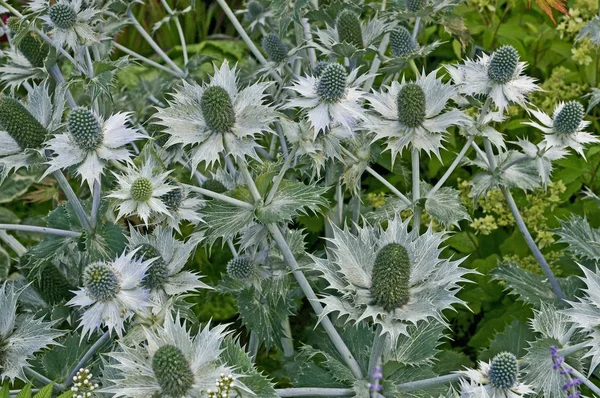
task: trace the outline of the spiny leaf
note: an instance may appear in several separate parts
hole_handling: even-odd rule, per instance
[[[253,221],[254,215],[252,210],[246,209],[217,200],[210,200],[203,209],[204,217],[204,221],[206,222],[207,242],[212,245],[217,239],[222,238],[224,242],[234,237],[245,227]]]
[[[30,384],[27,384],[16,396],[16,398],[30,398],[31,396],[31,388],[32,388]]]
[[[593,260],[600,260],[600,229],[591,228],[586,218],[575,215],[567,221],[560,221],[561,227],[552,231],[560,237],[559,242],[568,244],[568,250],[578,257]]]
[[[50,384],[49,384],[40,390],[33,398],[51,398],[54,384],[52,383]]]
[[[496,334],[490,343],[490,347],[482,352],[477,358],[484,361],[490,360],[495,355],[501,352],[508,352],[512,353],[518,357],[525,355],[528,342],[534,339],[534,335],[533,333],[526,324],[518,320],[514,320],[511,324],[506,327],[502,332]]]
[[[327,201],[323,196],[329,188],[316,187],[314,184],[310,185],[306,185],[300,182],[295,182],[284,180],[280,185],[278,190],[270,203],[266,206],[258,208],[256,212],[257,219],[265,224],[282,222],[287,221],[292,221],[293,218],[301,214],[306,214],[307,209],[316,212],[319,207],[328,205]]]
[[[435,219],[445,226],[458,225],[458,222],[464,219],[470,220],[468,213],[461,201],[458,190],[448,187],[442,187],[431,196],[426,199],[425,204],[425,210]]]

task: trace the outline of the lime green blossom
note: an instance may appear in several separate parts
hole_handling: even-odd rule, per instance
[[[517,254],[510,254],[502,257],[501,261],[504,263],[512,262],[518,264],[523,269],[530,272],[538,274],[542,274],[542,271],[536,259],[531,255],[529,255],[522,257]],[[553,272],[557,276],[562,276],[563,272],[558,261],[563,255],[564,253],[561,249],[556,251],[550,251],[543,254]]]
[[[539,106],[542,110],[548,113],[552,112],[557,104],[562,101],[569,101],[578,99],[589,90],[587,84],[582,84],[577,81],[569,82],[569,77],[573,72],[569,69],[563,66],[555,67],[550,76],[545,82],[540,85],[543,91],[533,94],[533,102]]]
[[[593,56],[595,56],[595,47],[588,36],[574,44],[571,50],[572,54],[572,59],[580,65],[587,66],[593,62]]]
[[[487,215],[484,217],[474,219],[470,226],[472,228],[476,231],[477,234],[488,235],[496,229],[499,228],[493,215]]]

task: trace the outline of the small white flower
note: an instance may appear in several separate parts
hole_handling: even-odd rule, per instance
[[[225,59],[220,69],[216,69],[208,84],[200,85],[184,82],[182,88],[174,94],[167,108],[159,108],[156,114],[157,123],[165,127],[165,133],[170,135],[164,147],[180,144],[192,146],[191,165],[195,169],[202,160],[209,167],[220,160],[221,154],[234,156],[234,158],[243,159],[247,156],[257,158],[255,150],[259,145],[254,140],[256,135],[272,131],[269,126],[276,118],[276,111],[264,103],[266,90],[272,83],[257,83],[240,90],[237,85],[236,68],[231,69]]]
[[[84,308],[84,312],[80,320],[80,326],[82,330],[82,338],[105,325],[112,334],[113,330],[119,337],[123,337],[124,322],[131,318],[136,311],[144,311],[150,306],[148,289],[142,288],[141,284],[153,260],[144,260],[137,258],[135,251],[128,254],[123,254],[111,262],[98,262],[90,264],[83,270],[83,288],[74,291],[75,295],[66,305]]]
[[[225,325],[214,326],[211,330],[209,324],[194,336],[190,335],[179,316],[174,319],[169,311],[166,316],[164,326],[151,330],[146,330],[146,344],[129,347],[120,342],[120,350],[109,354],[115,361],[108,366],[117,371],[118,376],[110,381],[113,385],[106,386],[98,392],[114,394],[114,397],[146,398],[156,396],[186,398],[196,398],[201,396],[214,386],[221,373],[232,374],[231,369],[220,360],[222,342],[227,334]],[[235,387],[243,387],[239,382],[234,382]]]
[[[53,152],[54,156],[47,162],[49,166],[44,175],[48,175],[54,171],[77,165],[77,173],[82,177],[82,181],[88,184],[91,190],[95,181],[99,182],[108,162],[113,161],[130,163],[131,153],[125,146],[137,140],[146,137],[135,129],[127,127],[129,120],[130,114],[120,112],[109,117],[106,121],[87,108],[76,108],[70,112],[68,120],[68,133],[58,134],[47,142],[47,148]]]
[[[393,159],[409,144],[418,149],[423,150],[429,154],[433,152],[439,159],[439,151],[443,146],[444,134],[451,125],[464,125],[471,120],[456,108],[444,112],[449,99],[456,94],[455,87],[444,83],[436,77],[438,69],[427,75],[423,74],[420,78],[413,82],[407,82],[403,79],[401,83],[393,82],[391,86],[387,86],[385,91],[374,93],[366,98],[378,115],[369,119],[365,124],[365,128],[374,133],[376,139],[384,139],[386,143],[386,149],[391,151]]]
[[[170,230],[158,226],[148,235],[141,234],[135,227],[130,227],[130,235],[128,244],[129,250],[135,251],[134,257],[144,260],[153,260],[148,269],[141,285],[150,290],[150,296],[157,309],[162,308],[170,296],[180,295],[187,292],[198,289],[212,289],[200,281],[200,276],[195,273],[182,270],[200,240],[198,236],[194,235],[185,242],[181,242],[175,238]]]
[[[583,131],[591,123],[583,120],[584,112],[584,107],[578,102],[572,101],[565,103],[560,103],[556,108],[552,118],[543,112],[531,109],[531,113],[538,119],[541,124],[534,122],[530,122],[524,123],[540,129],[545,134],[544,141],[547,146],[561,148],[571,148],[584,157],[584,145],[588,143],[595,143],[600,142],[600,140],[589,132]]]
[[[539,89],[534,79],[522,74],[526,66],[525,62],[519,62],[519,54],[512,46],[502,46],[490,56],[483,54],[477,61],[467,60],[461,65],[447,65],[446,68],[461,93],[468,95],[481,95],[488,96],[502,114],[511,103],[515,103],[527,109],[528,102],[527,95]]]
[[[357,77],[359,69],[354,69],[349,75],[343,65],[336,63],[331,63],[321,67],[317,72],[318,76],[299,77],[293,86],[288,88],[299,93],[301,97],[289,99],[284,108],[294,108],[298,107],[305,111],[313,130],[313,138],[317,137],[320,132],[324,133],[340,125],[351,134],[358,121],[366,119],[366,115],[360,103],[365,94],[357,87],[371,75],[364,75]]]
[[[125,174],[115,174],[119,188],[107,196],[118,200],[118,211],[117,219],[134,214],[138,215],[147,226],[150,215],[161,214],[170,215],[169,210],[160,198],[176,188],[175,186],[166,183],[167,176],[170,174],[171,170],[164,173],[156,173],[154,169],[156,168],[154,161],[148,160],[139,169],[129,166]]]
[[[51,328],[56,322],[45,322],[41,318],[35,319],[31,314],[20,318],[17,323],[17,301],[24,289],[16,289],[13,282],[4,282],[0,287],[0,382],[7,378],[11,383],[17,378],[27,382],[24,370],[29,367],[28,361],[32,358],[34,353],[56,343],[55,339],[62,336],[64,332]]]

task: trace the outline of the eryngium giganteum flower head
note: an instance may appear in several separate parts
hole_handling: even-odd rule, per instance
[[[371,321],[382,327],[382,333],[390,336],[393,348],[400,334],[408,336],[407,327],[425,319],[445,323],[441,311],[464,302],[455,296],[459,289],[459,283],[468,281],[463,277],[470,271],[459,266],[462,260],[453,261],[441,258],[444,233],[434,233],[430,228],[422,236],[408,230],[409,220],[403,221],[397,217],[389,220],[387,229],[366,225],[353,234],[347,229],[340,229],[334,226],[334,234],[325,259],[312,256],[315,265],[329,285],[330,294],[323,297],[324,313],[337,313],[348,322]]]

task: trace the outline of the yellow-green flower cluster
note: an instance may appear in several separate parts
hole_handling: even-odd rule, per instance
[[[548,231],[547,220],[546,214],[554,209],[561,201],[560,194],[566,191],[566,187],[560,179],[559,181],[549,183],[547,191],[539,189],[526,196],[528,205],[522,208],[522,215],[525,222],[532,231],[536,241],[541,248],[551,245],[555,240],[552,233]]]
[[[377,208],[382,206],[385,205],[386,201],[385,194],[381,192],[379,193],[368,193],[367,196],[367,204],[372,207]]]
[[[593,59],[593,56],[595,56],[596,49],[588,36],[574,44],[571,50],[572,54],[572,59],[580,65],[586,66],[592,63]]]
[[[533,102],[546,112],[551,114],[558,103],[562,101],[567,101],[576,100],[588,92],[589,88],[587,84],[583,84],[578,82],[572,82],[568,83],[569,74],[574,73],[564,66],[560,66],[553,69],[551,76],[545,82],[541,84],[542,91],[533,95]]]
[[[517,264],[522,268],[533,273],[539,274],[543,273],[536,259],[531,255],[529,255],[522,257],[517,254],[512,254],[503,256],[501,261],[504,263],[513,262]],[[544,256],[553,272],[557,276],[561,276],[563,272],[558,261],[563,256],[564,252],[561,249],[556,251],[550,251],[544,254]]]

